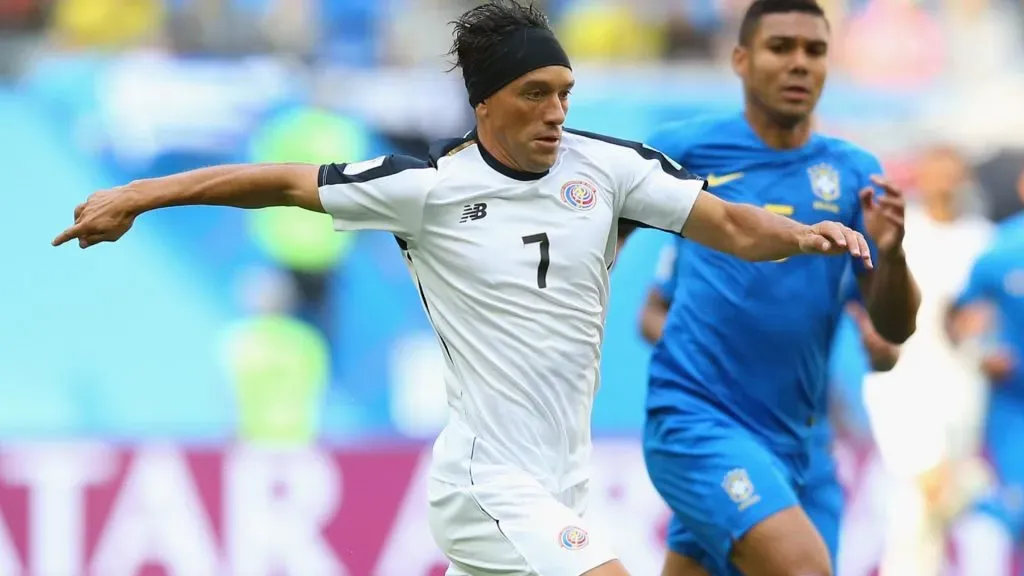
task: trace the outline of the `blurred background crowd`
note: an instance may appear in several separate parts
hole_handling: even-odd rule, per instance
[[[0,166],[3,261],[0,285],[0,440],[171,440],[189,446],[223,445],[241,439],[286,446],[316,441],[345,449],[431,438],[446,419],[440,351],[391,236],[378,233],[335,234],[327,217],[286,209],[251,212],[184,207],[144,216],[124,243],[83,253],[49,248],[48,240],[70,222],[72,208],[94,189],[216,163],[252,161],[352,161],[390,152],[423,155],[430,140],[463,134],[473,125],[458,71],[446,75],[450,20],[475,3],[460,0],[0,0]],[[920,228],[911,262],[926,291],[934,281],[937,306],[955,292],[989,228],[1021,211],[1024,181],[1024,3],[1019,0],[823,0],[833,31],[832,70],[817,120],[820,130],[851,139],[881,156],[889,175],[911,193]],[[727,63],[746,0],[549,0],[537,3],[546,9],[578,70],[569,126],[640,140],[665,121],[740,108],[741,94]],[[892,399],[869,379],[854,321],[843,321],[832,369],[841,434],[854,445],[869,443],[872,400],[885,429],[914,459],[914,473],[932,469],[950,451],[948,439],[934,440],[981,403],[978,391],[945,394],[948,373],[929,359],[948,352],[939,319],[919,324],[920,353],[905,357]],[[617,264],[594,426],[597,437],[636,438],[641,424],[648,349],[639,338],[635,321],[666,237],[646,230],[633,236]]]

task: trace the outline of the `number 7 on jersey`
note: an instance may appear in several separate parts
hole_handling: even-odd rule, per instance
[[[537,271],[537,281],[538,287],[542,289],[546,288],[546,277],[550,262],[549,253],[550,242],[546,233],[541,233],[524,236],[522,239],[525,246],[537,243],[539,246],[540,258]]]

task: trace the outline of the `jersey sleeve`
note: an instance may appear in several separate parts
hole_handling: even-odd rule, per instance
[[[321,165],[319,175],[319,196],[325,211],[333,217],[335,230],[354,230],[371,229],[387,231],[408,240],[418,233],[422,225],[423,210],[428,192],[436,177],[436,170],[429,163],[406,156],[390,155],[356,163],[332,164]]]
[[[639,145],[616,164],[622,171],[622,198],[619,217],[636,222],[641,225],[675,233],[680,233],[700,192],[708,187],[706,181],[689,173],[678,164],[662,153],[645,145]]]
[[[999,290],[997,277],[998,275],[994,265],[994,259],[991,253],[985,253],[973,265],[965,286],[956,298],[954,306],[958,308],[995,297]]]
[[[655,275],[653,288],[658,292],[664,302],[671,302],[675,291],[677,282],[676,277],[677,263],[679,252],[677,244],[679,240],[675,238],[671,238],[664,245],[659,254]]]
[[[871,175],[883,175],[883,168],[877,157],[862,150],[859,155],[857,175],[858,173],[859,180],[854,192],[857,196],[853,199],[856,204],[853,229],[860,233],[865,237],[871,253],[872,261],[877,261],[877,248],[873,239],[867,232],[864,214],[859,198],[859,194],[862,189],[869,186],[873,188],[876,196],[884,192],[871,181]],[[867,270],[862,259],[853,259],[853,270],[857,276],[863,275]]]

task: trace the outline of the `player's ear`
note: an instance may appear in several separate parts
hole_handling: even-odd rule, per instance
[[[731,60],[731,67],[736,75],[742,78],[746,78],[748,69],[749,59],[749,51],[744,45],[736,45],[732,53]]]

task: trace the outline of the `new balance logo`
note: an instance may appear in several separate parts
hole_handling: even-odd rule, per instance
[[[476,203],[474,204],[469,204],[465,205],[459,222],[464,223],[468,221],[473,221],[482,219],[487,216],[487,203]]]

